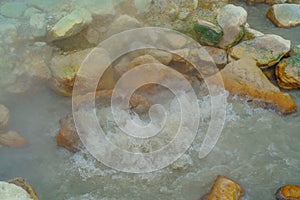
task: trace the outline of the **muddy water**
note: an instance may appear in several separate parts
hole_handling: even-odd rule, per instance
[[[57,121],[71,111],[71,100],[57,95],[45,86],[38,90],[18,97],[1,92],[0,99],[11,111],[11,117],[9,128],[19,131],[30,140],[30,147],[19,149],[0,148],[0,176],[2,180],[20,176],[26,178],[35,188],[41,199],[93,200],[148,199],[162,199],[195,200],[207,193],[217,175],[222,174],[238,181],[245,189],[245,199],[252,200],[267,199],[273,199],[273,194],[279,186],[289,183],[300,184],[300,117],[299,113],[286,116],[279,115],[273,111],[252,107],[245,102],[230,98],[225,125],[222,135],[212,153],[204,159],[198,159],[198,153],[205,130],[200,129],[199,133],[192,146],[182,158],[171,166],[156,172],[144,174],[129,174],[119,172],[104,166],[86,153],[71,154],[63,149],[56,147],[55,136],[59,127]],[[295,44],[300,41],[299,27],[287,30],[274,27],[264,16],[267,6],[261,5],[255,7],[247,8],[249,15],[249,23],[252,27],[265,33],[273,33],[281,35]],[[209,97],[204,97],[198,102],[203,113],[202,119],[204,123],[209,121]],[[300,91],[290,91],[291,94],[300,106]],[[101,108],[99,112],[109,120],[109,115],[105,115],[108,108]],[[170,115],[176,111],[169,108]],[[170,126],[175,125],[175,121],[170,122]]]

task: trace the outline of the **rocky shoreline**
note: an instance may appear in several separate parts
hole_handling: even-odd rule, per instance
[[[219,70],[215,71],[208,66],[204,66],[202,70],[208,72],[210,81],[214,82],[220,74],[223,78],[225,89],[233,96],[245,97],[254,102],[256,107],[271,108],[284,115],[297,112],[297,105],[293,98],[286,90],[300,89],[300,44],[294,44],[280,36],[273,34],[265,34],[251,28],[247,22],[247,14],[246,10],[227,1],[214,1],[206,3],[191,0],[187,1],[146,1],[128,0],[124,2],[114,4],[110,1],[97,2],[92,0],[88,1],[72,0],[65,4],[58,1],[51,2],[34,0],[29,0],[28,3],[18,2],[5,2],[0,4],[0,26],[1,42],[0,87],[10,94],[21,94],[33,90],[35,84],[47,83],[58,94],[68,97],[72,96],[74,84],[81,64],[94,47],[107,38],[122,31],[149,26],[155,26],[173,29],[188,35],[199,42],[212,58]],[[154,63],[170,67],[183,74],[191,84],[204,84],[204,77],[200,76],[190,64],[185,62],[176,52],[186,52],[187,56],[192,56],[191,50],[185,48],[187,42],[174,35],[167,35],[165,41],[176,50],[172,53],[155,50],[148,50],[131,53],[115,61],[109,69],[105,71],[104,77],[97,86],[97,92],[87,91],[83,84],[82,90],[88,92],[77,98],[75,106],[90,101],[96,96],[96,101],[101,105],[109,105],[113,87],[125,72],[143,64],[150,65]],[[300,2],[296,0],[292,1],[248,0],[247,4],[264,3],[273,4],[266,15],[277,27],[290,28],[300,25]],[[201,199],[205,200],[222,199],[227,200],[242,199],[243,193],[243,188],[230,179],[219,175],[209,194]],[[82,151],[83,147],[77,134],[72,114],[60,120],[60,129],[56,138],[57,144],[72,152]],[[15,131],[8,131],[8,125],[10,116],[9,109],[0,104],[0,146],[18,148],[29,145],[27,139]],[[153,103],[147,96],[154,87],[145,87],[130,100],[130,106],[135,113],[142,114],[146,113]],[[287,185],[279,188],[275,195],[276,200],[300,199],[300,187],[296,185]],[[28,192],[34,200],[38,199],[33,188],[20,186]],[[168,74],[160,74],[156,79],[161,80],[166,78]],[[25,49],[22,53],[23,59],[18,56],[20,46]],[[7,181],[16,185],[21,181]],[[105,60],[104,56],[99,52],[98,56]]]

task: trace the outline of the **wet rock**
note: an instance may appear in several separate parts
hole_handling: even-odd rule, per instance
[[[8,183],[13,184],[22,188],[29,194],[32,200],[39,200],[39,199],[34,189],[33,188],[25,179],[21,178],[18,178],[14,179],[7,181]]]
[[[25,200],[32,200],[31,196],[22,188],[12,183],[8,183],[6,182],[0,181],[0,193],[1,199],[5,199],[6,200],[10,199]]]
[[[268,10],[267,15],[267,16],[276,26],[281,27],[289,28],[300,24],[300,4],[276,4],[278,5],[274,5]]]
[[[33,15],[38,14],[43,14],[40,12],[42,11],[34,7],[29,7],[31,8],[27,8],[24,13],[24,17],[30,19]]]
[[[220,25],[222,29],[224,34],[219,45],[222,48],[226,48],[231,47],[238,43],[243,37],[245,33],[245,26],[247,19],[247,13],[244,8],[230,4],[228,4],[221,9],[217,17],[218,24]]]
[[[153,63],[158,63],[156,64],[161,63],[152,56],[150,55],[144,55],[139,57],[138,57],[132,60],[129,65],[128,67],[128,71],[129,70],[133,68],[141,65]]]
[[[10,117],[10,113],[9,109],[4,106],[5,105],[0,104],[0,133],[5,131]]]
[[[277,200],[299,200],[300,198],[300,186],[298,185],[287,185],[278,189],[275,195],[276,199]]]
[[[20,18],[23,14],[25,11],[27,7],[25,2],[7,2],[2,5],[0,9],[0,14],[6,17],[13,18]]]
[[[209,194],[203,198],[201,199],[206,200],[241,200],[243,195],[243,190],[242,188],[239,184],[232,180],[224,176],[218,176]]]
[[[9,131],[6,133],[0,134],[0,144],[5,145],[3,146],[14,147],[23,147],[28,145],[28,141],[22,135],[15,131]]]
[[[63,147],[70,151],[71,152],[76,152],[82,149],[82,144],[78,135],[76,129],[73,117],[71,114],[60,120],[60,129],[56,137],[56,141],[58,146]]]
[[[194,29],[197,35],[197,39],[200,44],[205,45],[215,46],[216,45],[221,41],[223,34],[223,32],[221,28],[209,22],[202,20],[197,20],[199,21],[195,24]]]
[[[5,22],[0,22],[0,35],[2,39],[5,43],[10,44],[17,40],[18,35],[17,30],[17,24],[10,23],[9,21]]]
[[[252,100],[256,102],[262,102],[257,105],[262,105],[261,103],[267,104],[269,108],[270,107],[274,108],[284,114],[294,113],[297,109],[297,105],[291,96],[287,93],[283,93],[275,86],[271,83],[263,73],[257,66],[255,60],[248,58],[243,58],[243,59],[230,63],[220,72],[221,76],[222,76],[225,88],[232,94],[235,95],[246,96]],[[212,77],[208,80],[214,81],[214,77]]]
[[[46,1],[44,0],[28,0],[28,4],[43,11],[49,12],[55,9],[61,8],[60,7],[64,1],[65,4],[65,1],[57,0]]]
[[[227,63],[228,62],[227,57],[227,52],[225,50],[213,47],[207,46],[202,47],[205,49],[212,58],[215,63],[218,67],[224,67]]]
[[[279,62],[281,58],[289,52],[291,47],[291,42],[288,40],[286,40],[279,36],[270,34],[266,34],[266,35],[261,36],[254,39],[253,40],[245,41],[237,45],[230,49],[230,53],[229,53],[232,57],[236,59],[240,59],[246,57],[250,57],[257,61],[257,65],[261,67],[262,68],[266,68],[274,65]]]
[[[82,31],[89,24],[92,22],[92,17],[90,13],[85,9],[76,9],[58,21],[50,31],[49,30],[48,36],[50,40],[55,41],[53,40],[58,40],[70,37],[75,35]]]
[[[142,13],[148,10],[150,6],[151,0],[134,0],[134,3],[136,7],[137,8],[139,13]]]
[[[131,17],[127,15],[121,15],[121,16],[114,20],[111,25],[110,25],[108,29],[107,36],[111,36],[117,33],[123,32],[123,31],[132,29],[141,27],[141,23],[135,18]]]
[[[83,8],[89,11],[93,17],[96,17],[105,15],[109,14],[113,14],[114,1],[108,1],[90,0],[85,1],[79,0],[72,0],[72,3],[78,8]]]
[[[30,23],[31,33],[34,38],[38,37],[45,37],[47,33],[47,25],[46,14],[33,14],[30,18],[29,25]]]
[[[298,54],[297,54],[288,58],[284,59],[277,65],[276,72],[277,81],[280,87],[286,89],[293,89],[300,88],[300,53]],[[300,51],[300,46],[298,48]]]

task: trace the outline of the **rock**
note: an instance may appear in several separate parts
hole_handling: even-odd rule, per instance
[[[38,37],[45,37],[47,33],[47,25],[46,14],[34,14],[30,17],[30,21],[29,21],[31,29],[32,36],[35,38]]]
[[[197,39],[200,44],[205,45],[215,46],[216,45],[221,41],[223,34],[223,32],[221,28],[209,22],[202,20],[197,20],[199,21],[195,24],[194,29],[197,35]]]
[[[34,7],[29,7],[31,8],[27,8],[24,13],[24,17],[30,19],[33,15],[38,14],[43,14],[40,12],[42,11]]]
[[[87,10],[83,9],[76,9],[58,21],[50,31],[49,30],[48,36],[50,40],[55,41],[53,40],[58,40],[70,37],[75,35],[82,31],[85,28],[92,22],[92,17],[90,13]]]
[[[25,11],[27,7],[25,2],[8,2],[6,3],[5,3],[1,6],[0,11],[1,15],[6,16],[4,17],[15,18],[20,18],[23,14]]]
[[[83,72],[79,75],[82,77],[85,77],[85,83],[82,83],[82,89],[88,89],[90,81],[99,81],[97,77],[93,76],[97,70],[102,70],[98,67],[108,67],[104,65],[110,61],[105,52],[100,49],[86,49],[86,50],[70,53],[67,55],[55,55],[51,61],[50,69],[52,73],[52,77],[50,83],[51,87],[58,93],[64,96],[71,96],[72,94],[75,79],[78,75],[77,73],[82,63],[87,56],[92,54],[87,61],[86,59],[85,65],[91,67],[85,69],[91,70]],[[114,86],[114,79],[113,72],[111,68],[110,68],[105,71],[98,85],[97,89],[112,89]],[[95,63],[100,63],[103,65],[95,65]]]
[[[210,192],[207,196],[202,199],[207,200],[241,200],[241,199],[243,195],[243,190],[242,188],[239,184],[232,180],[224,176],[218,176]]]
[[[300,186],[298,185],[285,185],[277,190],[276,195],[275,193],[276,200],[299,200],[300,198]]]
[[[3,146],[14,147],[23,147],[28,145],[28,141],[25,138],[15,131],[9,131],[6,133],[0,134],[0,144],[5,145]]]
[[[284,59],[277,65],[276,72],[277,81],[280,87],[286,89],[295,89],[300,88],[300,53],[291,57]]]
[[[110,25],[108,29],[107,36],[109,37],[115,34],[128,30],[132,29],[139,28],[141,27],[141,23],[135,18],[131,17],[127,15],[121,15],[113,21],[111,25]]]
[[[150,55],[142,55],[144,56],[140,56],[136,58],[131,61],[128,67],[128,70],[130,70],[135,67],[146,64],[154,63],[158,63],[156,64],[161,63],[152,56]]]
[[[25,179],[21,178],[18,178],[10,180],[9,179],[8,183],[13,184],[22,188],[30,195],[31,199],[32,200],[39,200],[39,199],[34,189],[33,188]]]
[[[134,3],[136,7],[137,8],[139,13],[142,13],[148,10],[150,6],[151,2],[151,0],[134,0]]]
[[[10,112],[4,105],[0,104],[0,133],[5,131],[10,117]]]
[[[240,59],[246,57],[250,57],[257,61],[257,65],[262,68],[266,68],[274,65],[279,62],[281,58],[289,52],[291,47],[291,42],[288,40],[286,40],[279,36],[270,34],[266,34],[266,35],[261,36],[254,39],[253,40],[245,41],[235,46],[229,50],[229,54],[234,58],[236,59]]]
[[[250,28],[249,24],[246,24],[245,29],[245,34],[243,39],[241,40],[243,41],[248,40],[252,40],[256,38],[257,37],[262,36],[265,34],[261,32],[254,29]]]
[[[300,4],[276,4],[278,5],[274,5],[268,10],[267,15],[267,16],[276,26],[281,27],[288,28],[299,25],[300,23]]]
[[[216,66],[220,67],[224,67],[228,62],[227,57],[227,52],[225,50],[213,47],[207,46],[203,46],[203,47],[208,53],[212,58],[214,61],[216,65]]]
[[[279,111],[284,114],[294,113],[297,109],[297,105],[290,95],[286,93],[282,93],[278,88],[271,83],[263,73],[257,66],[255,60],[248,58],[242,58],[242,59],[228,64],[220,73],[223,79],[224,85],[229,92],[234,95],[246,96],[255,102],[259,102],[264,103]],[[214,77],[210,77],[209,80],[214,81]]]
[[[17,30],[17,25],[9,22],[9,21],[5,22],[0,22],[0,36],[2,37],[2,41],[4,41],[6,43],[10,44],[17,40],[18,35]]]
[[[6,182],[0,181],[0,193],[1,199],[10,200],[8,199],[15,200],[32,200],[32,199],[28,193],[25,190],[18,186],[12,183],[8,183]]]
[[[79,0],[72,0],[73,4],[76,5],[77,8],[84,8],[89,11],[92,15],[96,17],[105,15],[109,14],[113,14],[114,1],[108,1],[90,0],[85,1]]]
[[[72,115],[68,115],[60,120],[60,129],[56,137],[56,139],[57,145],[65,148],[71,152],[76,152],[82,149],[82,144],[78,135],[77,132],[75,125],[74,120]]]
[[[224,34],[219,44],[220,48],[226,48],[231,47],[238,43],[243,37],[245,33],[245,26],[247,19],[247,13],[244,8],[230,4],[228,4],[221,9],[217,17],[218,24],[220,25],[222,29]]]
[[[151,50],[147,50],[146,53],[147,54],[151,55],[153,57],[161,63],[165,65],[171,64],[169,63],[172,61],[173,55],[170,53],[165,51],[154,49],[149,49]]]
[[[43,11],[48,12],[52,11],[52,10],[60,8],[60,7],[64,2],[65,4],[65,1],[57,0],[46,1],[44,0],[28,0],[28,4],[33,7],[37,8]]]

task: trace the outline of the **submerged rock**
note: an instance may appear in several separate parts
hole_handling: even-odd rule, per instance
[[[221,28],[209,22],[202,20],[197,20],[199,21],[195,24],[194,29],[197,35],[197,39],[200,44],[205,45],[215,46],[216,45],[221,41],[223,34],[223,32]]]
[[[298,54],[282,60],[277,66],[276,71],[277,83],[278,81],[279,86],[285,89],[293,89],[300,88],[300,53],[298,52],[297,52]],[[299,51],[300,50],[300,46],[294,50],[295,53],[297,50]]]
[[[267,15],[267,16],[276,26],[281,27],[288,28],[299,25],[300,23],[300,4],[276,4],[278,5],[274,5],[268,10]]]
[[[225,87],[231,94],[235,95],[246,96],[252,100],[259,102],[264,103],[279,111],[284,114],[294,113],[297,109],[297,105],[291,96],[287,93],[283,93],[275,86],[274,86],[257,66],[255,60],[248,58],[243,58],[243,59],[230,63],[223,69],[220,73],[223,79]],[[214,81],[214,76],[209,79]]]
[[[7,2],[2,5],[0,9],[0,14],[6,17],[14,18],[18,18],[22,16],[25,11],[27,7],[25,2]]]
[[[296,185],[287,185],[278,189],[275,195],[276,199],[277,200],[299,200],[300,198],[300,186]]]
[[[71,114],[60,120],[60,129],[56,137],[56,139],[57,145],[65,148],[71,152],[76,152],[82,149],[82,144],[78,135],[76,129],[73,117]]]
[[[291,42],[288,40],[286,40],[281,37],[277,35],[269,34],[267,34],[256,38],[252,40],[245,41],[235,46],[229,50],[229,54],[234,58],[236,59],[240,59],[246,57],[250,57],[257,61],[257,65],[262,68],[266,68],[274,65],[279,62],[281,58],[289,52],[291,47]]]
[[[29,25],[30,23],[31,33],[34,38],[37,37],[45,37],[47,33],[47,25],[46,14],[42,14],[36,13],[38,14],[33,14],[30,18]]]
[[[90,12],[85,9],[76,9],[58,21],[54,26],[49,32],[48,35],[49,39],[53,41],[56,40],[65,39],[65,38],[73,36],[77,34],[85,28],[92,22],[92,17],[90,13]]]
[[[217,17],[218,24],[220,25],[222,29],[224,34],[219,45],[222,48],[226,48],[231,47],[238,43],[243,37],[245,33],[245,26],[247,19],[247,13],[244,8],[230,4],[227,5],[221,9]]]
[[[0,133],[5,131],[10,117],[10,113],[9,109],[4,106],[5,105],[0,104]]]
[[[241,186],[239,184],[232,180],[224,176],[218,176],[209,194],[203,198],[201,199],[206,200],[239,200],[242,198],[243,194],[243,190]]]
[[[141,24],[137,19],[127,15],[121,15],[121,16],[115,19],[109,27],[107,32],[107,36],[111,36],[118,33],[123,32],[123,31],[141,27]]]
[[[33,188],[25,179],[21,178],[18,178],[10,180],[9,179],[8,183],[13,184],[22,188],[30,195],[31,199],[32,200],[39,200],[39,199],[34,189]]]
[[[14,147],[23,147],[28,145],[28,141],[22,135],[15,131],[9,131],[6,133],[0,134],[0,144],[5,145],[3,146]]]

